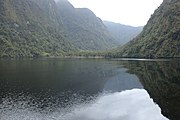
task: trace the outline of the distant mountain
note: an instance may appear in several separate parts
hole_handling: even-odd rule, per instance
[[[93,12],[87,9],[77,9],[72,6],[67,0],[61,0],[57,3],[53,0],[0,0],[0,57],[23,57],[46,56],[58,56],[63,55],[68,52],[75,52],[81,50],[103,50],[111,48],[116,44],[115,40],[113,39],[101,20],[95,16]]]
[[[135,37],[142,31],[143,27],[136,27],[125,25],[118,23],[116,23],[108,21],[103,21],[103,22],[107,27],[110,32],[116,40],[120,45],[123,45],[131,40]]]
[[[132,57],[159,58],[176,57],[180,57],[180,1],[178,0],[164,0],[160,7],[156,10],[149,20],[147,24],[144,28],[142,32],[134,39],[128,43],[124,46],[117,49],[115,51],[113,56],[116,57]]]
[[[71,43],[79,49],[88,50],[103,50],[114,47],[117,43],[107,29],[103,23],[102,20],[97,17],[96,16],[92,11],[86,8],[75,8],[66,0],[59,0],[57,4],[58,4],[59,14],[62,16],[63,24],[64,25],[69,36],[72,42]]]

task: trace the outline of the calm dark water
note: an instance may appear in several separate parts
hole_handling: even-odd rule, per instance
[[[55,58],[51,59],[46,58],[42,59],[9,60],[0,60],[0,120],[146,120],[179,120],[180,116],[180,60],[159,60],[153,61],[141,60],[127,60],[123,59],[119,60],[89,59],[61,59]]]

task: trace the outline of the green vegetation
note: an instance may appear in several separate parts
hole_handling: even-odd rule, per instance
[[[134,38],[142,31],[143,27],[134,27],[126,25],[124,25],[117,23],[107,21],[103,21],[103,22],[107,27],[108,29],[115,39],[121,46],[125,44]]]
[[[79,58],[77,57],[82,58],[105,58],[107,55],[108,51],[104,50],[106,51],[96,51],[84,50],[80,50],[82,51],[74,52],[69,52],[64,55],[65,57],[69,57],[72,58],[74,57],[77,58],[75,57]]]
[[[93,12],[86,8],[74,8],[68,1],[64,0],[59,0],[59,2],[57,3],[60,15],[61,15],[63,23],[70,39],[71,39],[71,43],[79,49],[84,50],[88,50],[92,51],[97,50],[104,50],[109,49],[113,47],[117,46],[117,42],[115,40],[109,32],[103,23],[101,19],[97,18]]]
[[[157,62],[153,61],[130,61],[132,62],[124,61],[123,65],[129,70],[128,72],[132,74],[136,74],[138,77],[141,83],[147,91],[149,94],[152,99],[153,97],[154,102],[158,104],[160,107],[162,111],[162,114],[169,118],[171,120],[179,120],[180,114],[179,116],[180,108],[180,102],[179,104],[180,98],[180,65],[179,67],[180,61],[178,60],[174,60],[170,61],[161,61]]]
[[[119,44],[117,40],[121,36],[117,36],[117,31],[110,30],[110,33],[107,28],[103,23],[101,19],[97,18],[93,12],[88,9],[84,8],[79,9],[75,8],[66,0],[61,0],[57,3],[53,0],[6,0],[0,0],[0,57],[26,57],[49,56],[75,56],[73,55],[82,56],[90,56],[113,57],[159,58],[180,57],[180,10],[180,0],[165,0],[159,8],[155,12],[151,17],[147,24],[139,35],[131,41],[123,46],[115,49],[111,49]],[[113,50],[106,51],[110,49]]]
[[[11,0],[0,0],[0,57],[12,57],[16,58],[23,57],[51,56],[63,56],[67,53],[73,52],[77,52],[83,50],[102,50],[110,48],[115,45],[114,40],[108,33],[106,29],[102,27],[103,23],[89,10],[84,9],[80,10],[72,7],[71,11],[77,11],[78,15],[66,14],[67,13],[66,9],[69,9],[69,6],[73,6],[68,2],[66,0],[67,6],[64,6],[64,2],[56,4],[54,0],[15,0],[17,1]],[[89,14],[93,19],[91,19],[87,22]],[[67,30],[67,26],[71,26],[71,31]],[[92,25],[98,27],[89,27]],[[95,33],[90,33],[93,31]]]
[[[63,34],[62,24],[58,22],[58,19],[55,13],[52,13],[56,10],[56,6],[51,8],[47,6],[50,4],[55,5],[54,1],[45,0],[47,1],[39,0],[41,1],[25,0],[19,0],[15,1],[11,0],[3,0],[5,1],[0,1],[0,36],[0,57],[24,57],[47,56],[58,56],[62,55],[66,52],[71,51],[75,51],[76,49],[69,43],[67,38],[66,38],[64,32]],[[42,4],[44,5],[39,5]]]
[[[172,0],[168,1],[164,0],[164,1],[161,6],[157,9],[151,17],[147,24],[144,28],[140,35],[139,35],[131,41],[124,46],[112,51],[112,56],[115,57],[122,57],[151,58],[163,58],[180,57],[180,41],[179,43],[180,37],[180,1],[178,0]]]

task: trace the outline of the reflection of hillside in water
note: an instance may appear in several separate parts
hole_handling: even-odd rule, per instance
[[[180,116],[180,69],[180,61],[178,60],[173,60],[169,61],[159,61],[155,62],[145,61],[128,61],[122,63],[130,70],[127,72],[131,73],[136,74],[140,80],[140,81],[144,87],[148,92],[155,102],[160,106],[162,110],[162,114],[168,117],[169,119],[174,120],[179,120]]]
[[[109,78],[108,79],[106,83],[105,84],[104,88],[104,92],[122,92],[120,91],[135,89],[135,88],[142,89],[143,87],[139,81],[139,80],[136,75],[127,73],[126,71],[128,70],[124,68],[120,68],[119,70],[118,68],[118,74],[115,75]]]
[[[114,72],[115,66],[111,66],[111,65],[108,61],[98,60],[62,59],[49,59],[43,58],[45,59],[25,60],[14,60],[0,61],[0,105],[5,97],[7,99],[12,99],[16,101],[22,98],[26,101],[30,102],[28,105],[34,106],[34,104],[38,105],[38,109],[55,109],[60,106],[60,107],[65,106],[71,102],[78,102],[85,101],[91,97],[97,96],[98,93],[103,91],[104,85],[107,81],[106,78],[113,76],[118,73]]]

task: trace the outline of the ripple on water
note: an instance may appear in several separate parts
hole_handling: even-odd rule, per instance
[[[141,89],[132,89],[134,90],[129,90],[121,92],[112,93],[100,95],[92,100],[88,102],[86,102],[75,104],[69,106],[58,108],[57,109],[52,111],[47,108],[45,110],[41,111],[38,109],[36,103],[32,105],[30,105],[30,100],[29,102],[27,98],[22,100],[4,99],[2,104],[0,104],[0,120],[169,120],[163,116],[162,116],[160,108],[156,105],[145,90]]]

